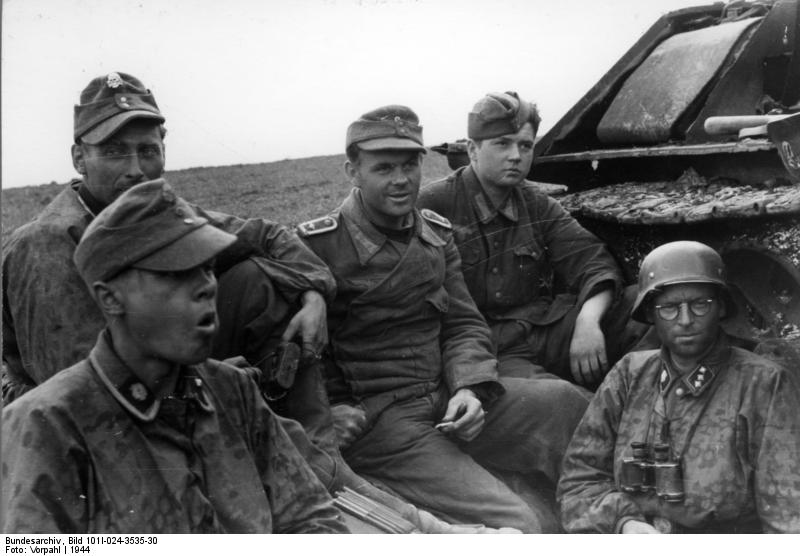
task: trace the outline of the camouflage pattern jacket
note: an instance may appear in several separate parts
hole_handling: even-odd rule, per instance
[[[619,291],[622,281],[620,270],[603,243],[583,228],[557,202],[528,182],[513,189],[506,204],[499,208],[493,206],[471,167],[467,165],[446,178],[422,187],[416,206],[434,211],[450,219],[461,258],[464,278],[475,303],[490,325],[503,320],[523,320],[535,325],[546,325],[561,319],[572,306],[579,305],[606,287],[612,287]]]
[[[214,360],[182,369],[176,396],[158,401],[115,354],[108,333],[104,331],[87,359],[53,377],[3,410],[2,485],[6,533],[187,533],[191,532],[284,533],[330,533],[347,531],[327,492],[296,450],[279,421],[264,402],[254,382],[242,371]]]
[[[9,375],[3,377],[3,398],[6,403],[87,356],[99,332],[105,324],[101,313],[92,299],[72,260],[76,246],[93,216],[78,194],[79,181],[75,181],[60,192],[36,219],[14,231],[3,246],[3,357]],[[335,285],[325,265],[286,228],[270,221],[257,219],[244,220],[233,216],[195,209],[216,226],[237,235],[240,240],[219,257],[220,263],[229,265],[250,255],[261,255],[259,262],[279,289],[291,300],[305,290],[317,290],[330,300],[335,294]]]
[[[459,388],[486,383],[477,390],[489,401],[503,391],[497,377],[489,330],[469,295],[460,272],[460,260],[447,221],[439,216],[415,211],[412,235],[407,246],[391,240],[371,224],[363,209],[358,190],[354,190],[334,214],[319,221],[330,223],[326,227],[306,233],[314,226],[300,226],[299,231],[316,254],[328,264],[337,282],[337,297],[328,310],[328,324],[336,369],[332,371],[328,389],[333,401],[359,402],[366,411],[368,422],[394,401],[427,395],[443,385],[453,392]]]
[[[658,351],[633,352],[625,356],[606,377],[594,397],[567,450],[557,493],[561,509],[563,527],[569,532],[618,532],[627,519],[650,520],[654,517],[666,518],[687,532],[800,532],[800,413],[797,408],[800,391],[796,378],[777,365],[752,353],[731,346],[723,334],[696,370],[683,378],[671,369],[666,353]],[[629,493],[620,491],[622,458],[631,457],[631,441],[659,442],[666,429],[674,458],[682,458],[685,500],[679,503],[660,501],[654,493]]]

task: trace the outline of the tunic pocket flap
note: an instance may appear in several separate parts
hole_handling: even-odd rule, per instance
[[[425,298],[426,302],[430,303],[437,310],[442,313],[446,313],[449,308],[449,296],[444,286],[435,292],[429,295]]]
[[[513,252],[516,256],[529,257],[537,261],[541,256],[541,252],[537,245],[531,244],[524,244],[522,245],[518,245],[514,247]]]

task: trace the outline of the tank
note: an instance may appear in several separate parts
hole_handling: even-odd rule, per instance
[[[724,258],[739,309],[737,318],[724,324],[729,333],[762,350],[788,351],[796,363],[800,338],[800,40],[800,0],[712,3],[670,12],[658,19],[612,68],[535,144],[535,159],[528,178],[548,190],[587,228],[606,241],[632,284],[642,259],[653,247],[669,241],[688,239],[704,242],[717,249]],[[468,163],[464,140],[433,147],[447,156],[452,168]],[[553,184],[567,187],[562,194]],[[779,360],[787,353],[772,353]]]

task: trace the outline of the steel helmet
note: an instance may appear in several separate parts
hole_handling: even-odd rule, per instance
[[[638,284],[638,294],[633,307],[631,315],[634,320],[648,323],[647,300],[667,286],[688,283],[705,283],[717,285],[724,300],[727,317],[734,316],[736,309],[727,284],[725,266],[719,254],[707,245],[692,241],[676,241],[659,246],[646,256],[640,268]]]

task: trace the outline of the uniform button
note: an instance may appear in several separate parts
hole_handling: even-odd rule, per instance
[[[682,396],[684,393],[684,389],[679,387],[679,388],[676,389],[676,393],[678,396]]]
[[[123,102],[127,102],[127,97],[122,96],[121,98],[120,96],[120,101]]]
[[[491,272],[494,274],[498,274],[499,273],[499,269],[497,267],[493,267],[495,268],[492,268]]]
[[[496,292],[495,295],[496,298],[500,298],[502,294],[500,293],[502,292]]]
[[[500,245],[498,241],[495,241],[493,244],[493,245],[495,248],[499,248],[499,244]]]

